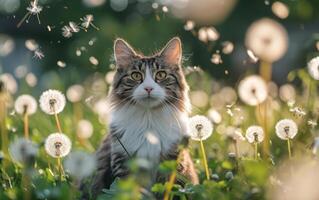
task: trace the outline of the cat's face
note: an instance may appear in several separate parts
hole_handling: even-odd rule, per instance
[[[181,67],[181,60],[182,54],[181,43],[178,38],[173,38],[163,49],[161,52],[150,57],[146,57],[139,55],[123,40],[119,39],[115,41],[114,52],[116,62],[117,70],[113,83],[112,98],[113,104],[125,104],[138,105],[147,108],[157,108],[163,106],[169,106],[178,109],[185,110],[188,103],[187,91],[188,89]]]

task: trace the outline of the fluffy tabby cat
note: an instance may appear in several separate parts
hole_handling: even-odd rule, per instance
[[[179,38],[173,38],[168,43],[160,52],[152,56],[148,57],[138,54],[123,39],[116,39],[114,46],[114,53],[117,70],[114,78],[110,95],[111,108],[110,121],[110,133],[101,145],[97,152],[98,164],[98,168],[92,184],[91,193],[94,197],[104,188],[108,188],[116,177],[125,177],[129,172],[125,164],[131,157],[147,159],[152,166],[151,175],[152,182],[159,181],[159,176],[156,169],[161,161],[168,159],[176,159],[177,155],[177,147],[187,136],[187,123],[189,107],[188,87],[181,67],[182,51],[181,42]],[[178,168],[181,174],[194,184],[198,183],[198,178],[189,154],[186,150],[181,151],[182,158]]]

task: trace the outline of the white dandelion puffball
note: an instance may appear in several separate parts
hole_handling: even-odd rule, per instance
[[[83,86],[79,85],[73,85],[69,87],[66,93],[66,95],[69,101],[74,103],[77,102],[81,101],[83,97],[84,93],[84,89]]]
[[[313,58],[309,61],[307,65],[308,71],[308,72],[312,78],[316,79],[314,80],[319,80],[319,56],[318,56],[314,58]]]
[[[3,73],[5,74],[0,75],[0,82],[1,86],[3,84],[4,87],[9,93],[14,94],[17,92],[18,86],[18,85],[15,79],[12,75],[8,73]]]
[[[192,139],[195,140],[199,141],[200,140],[205,140],[209,137],[211,136],[213,130],[213,126],[209,119],[204,116],[200,115],[198,115],[191,117],[189,120],[189,132],[191,136]]]
[[[284,140],[293,139],[296,135],[298,131],[298,129],[297,125],[293,120],[289,119],[285,119],[278,121],[275,127],[276,131],[276,135],[281,139]]]
[[[55,113],[59,113],[63,111],[64,107],[65,107],[66,101],[65,96],[59,91],[50,89],[42,93],[39,100],[40,104],[40,109],[41,107],[42,111],[50,115],[54,115]]]
[[[17,113],[22,114],[20,115],[27,113],[25,114],[31,115],[35,113],[37,109],[37,102],[33,96],[25,94],[20,96],[16,99],[15,104],[14,106]]]
[[[37,155],[38,151],[38,147],[31,141],[24,138],[19,138],[14,141],[14,142],[10,144],[9,148],[9,152],[11,157],[13,161],[20,163],[26,163],[31,160]]]
[[[52,133],[46,138],[45,145],[45,149],[47,153],[48,154],[53,157],[55,158],[64,157],[69,154],[72,144],[69,138],[65,134],[61,133]]]
[[[87,139],[91,137],[93,133],[93,127],[90,121],[86,120],[80,120],[77,125],[77,136],[82,139]]]
[[[245,103],[252,106],[255,106],[263,102],[267,99],[268,93],[267,85],[263,79],[260,76],[256,75],[252,75],[247,77],[240,81],[238,88],[238,94],[241,100]]]
[[[248,49],[249,49],[258,57],[262,60],[269,62],[273,62],[278,60],[286,53],[288,46],[288,37],[287,33],[285,29],[282,25],[275,21],[267,18],[263,18],[253,23],[248,29],[246,34],[245,43]]]
[[[89,176],[95,171],[96,167],[96,157],[93,155],[89,155],[91,154],[81,151],[77,151],[75,152],[71,152],[69,156],[68,155],[64,162],[64,167],[68,174],[69,174],[73,177],[77,178],[79,180]]]
[[[263,141],[264,139],[264,133],[263,128],[259,126],[254,125],[249,127],[248,128],[246,131],[246,135],[245,135],[248,142],[251,143],[255,143],[255,142],[259,143]]]

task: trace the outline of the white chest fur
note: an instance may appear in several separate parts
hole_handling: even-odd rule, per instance
[[[187,122],[188,118],[187,114],[167,107],[166,108],[153,110],[151,109],[147,110],[137,106],[125,106],[116,110],[111,113],[111,126],[116,128],[120,132],[125,134],[121,137],[121,141],[127,150],[132,155],[134,154],[138,157],[145,158],[154,163],[158,162],[161,154],[165,154],[169,151],[173,144],[179,142],[183,136],[187,134]],[[119,143],[112,145],[112,151],[125,153],[123,148]]]

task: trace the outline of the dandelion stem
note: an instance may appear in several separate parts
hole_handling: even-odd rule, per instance
[[[289,157],[291,159],[292,158],[291,149],[291,145],[290,138],[288,138],[287,141],[287,145]]]
[[[22,175],[22,188],[24,192],[23,193],[23,199],[25,200],[29,200],[31,199],[30,188],[31,190],[30,185],[30,180],[27,174],[26,169],[24,169]]]
[[[256,141],[254,144],[255,149],[254,154],[255,160],[259,159],[258,158],[258,144]]]
[[[4,155],[5,159],[3,161],[3,168],[5,169],[8,163],[7,164],[8,153],[8,135],[6,127],[6,119],[7,111],[6,102],[7,104],[5,97],[1,97],[1,93],[0,95],[0,124],[1,138],[2,144],[1,142],[2,147],[2,151]]]
[[[60,178],[62,182],[64,179],[65,174],[64,171],[61,161],[61,158],[59,157],[57,159],[59,172],[60,174]]]
[[[205,171],[207,180],[211,179],[210,178],[208,166],[207,161],[205,150],[204,145],[202,140],[200,139],[201,152],[202,152],[204,167],[205,167]]]
[[[55,111],[55,115],[54,113],[55,117],[56,123],[59,133],[62,133],[62,131],[60,123],[58,116],[58,115]]]
[[[169,197],[175,181],[177,174],[177,169],[174,169],[174,170],[170,176],[169,181],[166,187],[166,190],[164,196],[164,200],[169,200]],[[177,166],[180,163],[182,156],[181,156],[183,152],[184,149],[181,149],[178,155],[177,160]]]
[[[29,123],[28,114],[26,111],[24,114],[24,121],[23,119],[24,123],[24,135],[26,139],[29,139]]]

